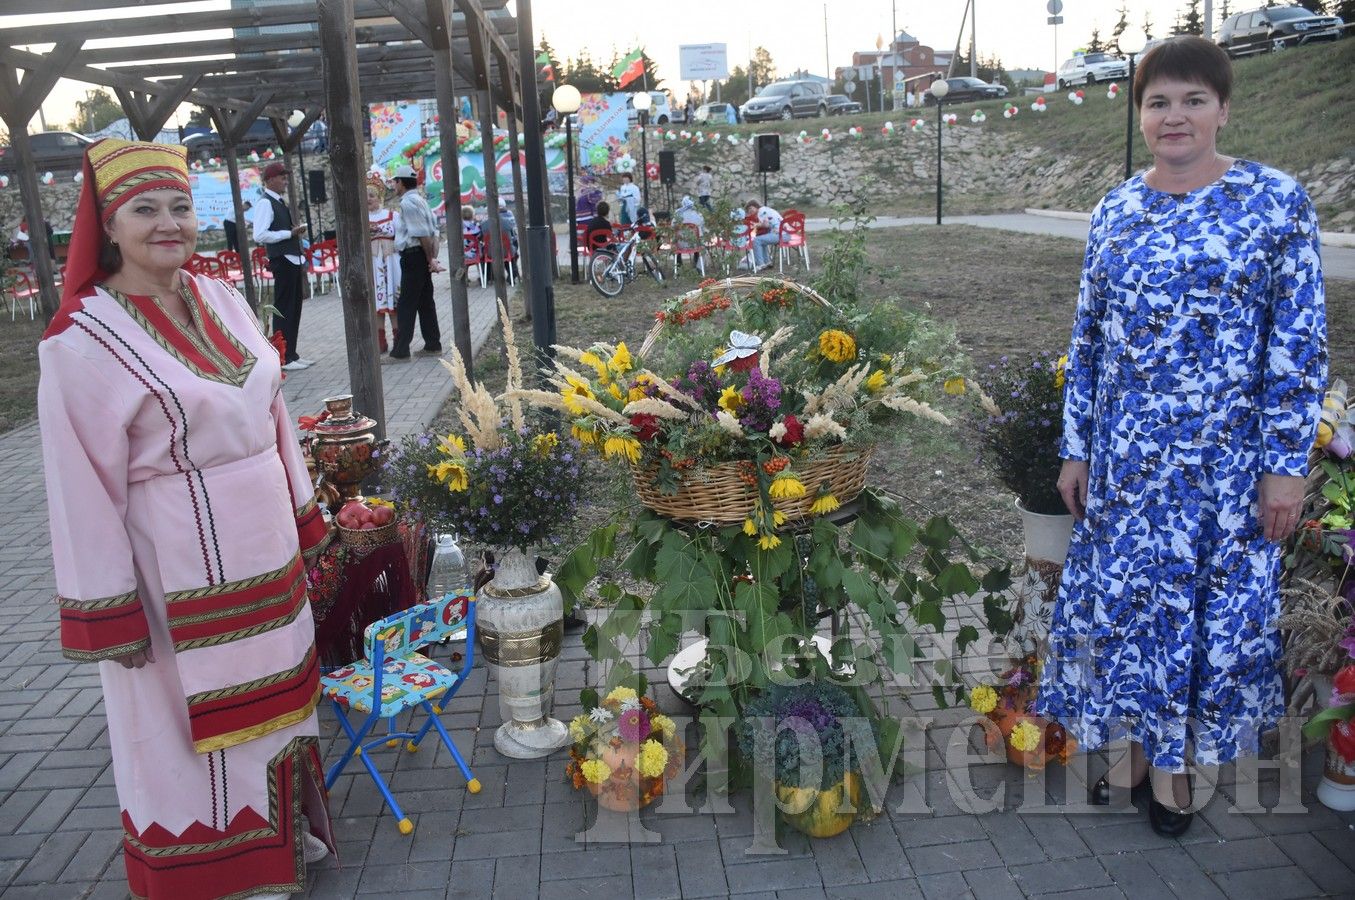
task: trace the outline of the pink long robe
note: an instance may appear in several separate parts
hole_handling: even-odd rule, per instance
[[[128,884],[135,898],[216,898],[301,890],[305,873],[300,826],[303,811],[316,834],[333,847],[319,756],[315,709],[320,687],[303,560],[322,549],[326,532],[280,391],[280,361],[238,293],[218,280],[183,274],[196,327],[182,328],[151,297],[122,297],[99,287],[82,299],[83,307],[59,316],[40,346],[39,408],[63,649],[73,659],[99,662],[123,825]],[[111,658],[150,646],[156,662],[127,670]]]

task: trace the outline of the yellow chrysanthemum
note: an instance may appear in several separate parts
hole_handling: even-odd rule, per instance
[[[779,527],[784,524],[788,518],[786,514],[779,510],[773,508],[773,522],[774,526]]]
[[[559,440],[558,435],[554,432],[548,432],[535,436],[532,441],[532,447],[535,452],[542,456],[546,456],[559,445]]]
[[[819,350],[821,355],[833,362],[840,363],[854,359],[857,354],[856,342],[850,334],[836,329],[831,329],[822,332],[819,338]]]
[[[591,446],[596,444],[598,436],[596,431],[592,429],[583,427],[574,423],[571,427],[571,435],[582,444]]]
[[[783,470],[772,482],[769,489],[770,496],[774,499],[796,499],[805,495],[806,490],[803,484],[796,475],[788,470]]]
[[[448,487],[453,493],[465,490],[468,485],[468,473],[464,466],[458,462],[450,461],[444,461],[434,465],[426,465],[429,476]]]
[[[567,409],[576,414],[582,414],[585,410],[577,398],[595,399],[595,396],[587,382],[573,375],[566,375],[568,387],[561,391],[562,398]]]
[[[982,715],[986,715],[996,708],[998,697],[996,691],[989,685],[980,685],[970,692],[969,704],[973,710]]]
[[[744,533],[749,536],[754,536],[757,532],[757,528],[752,519],[745,519],[743,526]]]
[[[810,513],[814,515],[822,515],[835,510],[839,508],[841,504],[834,495],[830,493],[826,493],[818,496],[810,507]]]
[[[611,382],[608,386],[608,391],[611,396],[618,401],[623,403],[627,402],[619,387],[616,382]]]
[[[641,446],[638,440],[633,437],[627,436],[609,435],[605,440],[603,448],[605,457],[610,458],[621,456],[631,463],[638,462],[641,455]]]
[[[943,389],[946,394],[954,396],[963,395],[966,391],[966,382],[964,378],[960,376],[956,376],[946,380],[943,385]]]
[[[569,725],[569,734],[572,741],[576,743],[580,743],[586,739],[590,732],[590,721],[587,714],[580,714],[572,719]]]
[[[463,456],[466,452],[467,446],[463,438],[453,434],[449,434],[439,440],[438,451],[444,455],[449,456]]]
[[[600,784],[608,780],[612,773],[611,769],[603,760],[593,759],[587,759],[581,765],[582,773],[587,781],[594,784]]]
[[[395,504],[393,502],[379,498],[369,497],[364,501],[373,508],[382,506],[394,508]]]
[[[760,549],[765,551],[773,549],[777,547],[781,544],[781,539],[777,536],[773,534],[765,534],[760,536],[758,541]]]
[[[1030,752],[1038,747],[1042,738],[1041,730],[1029,720],[1022,720],[1012,730],[1009,738],[1012,748],[1024,752]]]
[[[582,363],[591,366],[595,371],[600,382],[605,384],[609,379],[607,366],[601,358],[596,354],[590,351],[586,351],[580,354],[579,361]]]
[[[618,686],[611,691],[604,699],[604,703],[613,702],[620,703],[629,700],[638,698],[637,692],[632,688],[625,686]]]
[[[1065,382],[1065,370],[1069,359],[1065,353],[1057,360],[1055,372],[1055,388],[1063,389]]]
[[[655,778],[661,775],[666,767],[669,758],[668,751],[659,741],[646,741],[641,747],[637,757],[637,768],[642,777]]]
[[[656,714],[650,717],[651,727],[652,731],[660,733],[667,737],[671,737],[676,735],[676,726],[672,719],[662,714]]]
[[[616,350],[608,364],[608,368],[618,377],[633,369],[633,360],[629,351],[624,342],[620,342],[617,346]]]
[[[877,393],[885,388],[887,384],[887,377],[883,370],[876,370],[868,377],[864,383],[865,389],[870,393]]]
[[[733,387],[726,387],[722,391],[718,401],[718,406],[734,416],[743,406],[745,402],[743,397],[739,390]]]

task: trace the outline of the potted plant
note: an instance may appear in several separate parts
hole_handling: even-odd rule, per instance
[[[969,701],[971,708],[988,719],[994,728],[985,727],[985,742],[990,750],[1002,746],[1010,763],[1032,770],[1043,769],[1052,760],[1065,764],[1076,747],[1075,741],[1060,724],[1034,714],[1033,707],[1037,691],[1040,665],[1039,658],[1032,654],[1024,657],[1019,664],[1004,673],[996,684],[981,684],[970,691]]]
[[[758,771],[772,774],[783,820],[809,837],[832,837],[848,829],[861,810],[861,776],[853,742],[848,737],[851,720],[864,724],[871,721],[844,689],[828,682],[808,681],[791,686],[774,685],[746,705],[736,730],[740,751]],[[805,764],[804,743],[817,744],[822,767]],[[868,724],[856,740],[874,741],[874,734]]]
[[[618,686],[594,706],[574,718],[568,727],[572,745],[566,771],[576,789],[588,789],[606,809],[621,812],[635,811],[646,806],[662,794],[667,779],[675,776],[683,766],[684,746],[673,720],[661,713],[652,699],[627,686]]]
[[[1355,811],[1355,662],[1342,667],[1333,677],[1330,697],[1326,698],[1326,706],[1306,723],[1303,730],[1308,737],[1325,741],[1326,751],[1323,777],[1317,789],[1317,796],[1320,802],[1334,810],[1348,812]],[[1352,627],[1342,644],[1349,651],[1351,659],[1355,659],[1355,627]]]
[[[384,469],[396,501],[427,520],[435,532],[458,532],[476,544],[492,549],[495,555],[494,577],[477,592],[477,632],[485,659],[496,673],[503,723],[495,734],[495,747],[512,758],[533,758],[549,754],[567,743],[566,726],[550,717],[554,674],[563,634],[563,598],[548,574],[538,574],[530,548],[554,543],[573,519],[582,494],[582,468],[576,441],[530,423],[517,396],[523,380],[508,314],[500,304],[500,317],[508,353],[507,388],[495,397],[480,382],[471,383],[459,356],[443,364],[449,369],[460,394],[458,418],[465,434],[418,434],[405,437]]]
[[[1023,523],[1026,556],[1031,560],[1046,561],[1061,567],[1066,555],[1073,522],[1057,490],[1057,481],[1062,462],[1059,453],[1062,434],[1062,402],[1066,356],[1056,358],[1047,351],[1014,361],[1005,355],[978,380],[978,402],[985,417],[978,426],[985,455],[1000,481],[1015,494]]]

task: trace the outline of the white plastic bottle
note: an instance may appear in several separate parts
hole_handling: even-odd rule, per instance
[[[453,534],[442,534],[437,537],[436,546],[432,561],[428,586],[428,594],[430,601],[437,601],[451,591],[471,590],[471,578],[466,559]]]

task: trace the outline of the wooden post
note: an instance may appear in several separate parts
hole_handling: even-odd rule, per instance
[[[496,297],[507,307],[508,303],[507,288],[503,266],[505,255],[503,251],[502,232],[498,215],[498,199],[497,174],[493,136],[493,107],[492,92],[487,85],[479,91],[479,95],[482,154],[485,172],[487,214],[486,219],[490,234],[490,256],[493,273]],[[485,61],[486,68],[490,63],[486,56]]]
[[[516,118],[511,109],[508,114],[508,128],[512,178],[514,190],[514,209],[519,241],[519,273],[523,286],[520,293],[523,298],[524,314],[527,321],[531,321],[532,313],[528,280],[531,269],[529,262],[530,251],[523,231],[526,221],[524,190]]]
[[[213,107],[204,107],[222,139],[223,145],[222,153],[225,159],[231,191],[244,287],[244,296],[257,315],[260,311],[260,303],[256,289],[251,255],[252,243],[252,231],[243,209],[243,200],[239,185],[239,172],[234,143],[230,141],[228,118],[224,111]],[[265,332],[271,333],[271,321],[263,321]]]
[[[538,96],[534,88],[535,64],[531,62],[533,34],[531,0],[518,0],[517,21],[520,71],[523,84],[531,83],[534,89],[529,92],[524,88],[521,99],[524,118],[535,126],[525,135],[529,173],[529,220],[525,229],[525,241],[530,246],[533,268],[528,306],[533,310],[533,339],[541,364],[554,354],[553,347],[556,341],[555,302],[554,285],[551,276],[551,235],[546,223],[547,205],[544,147],[539,126],[539,109]]]
[[[474,380],[473,351],[467,287],[468,275],[465,271],[464,244],[461,232],[460,203],[460,172],[456,127],[459,114],[455,100],[455,82],[450,40],[451,18],[447,0],[426,0],[425,4],[434,62],[434,81],[441,155],[445,232],[452,305],[452,326],[456,351],[464,363],[469,379]]]
[[[356,408],[377,421],[380,437],[386,434],[384,398],[375,332],[374,302],[365,189],[364,144],[355,45],[354,0],[317,0],[318,28],[323,61],[324,105],[328,112],[330,157],[339,263],[339,280],[343,305],[351,390]]]

